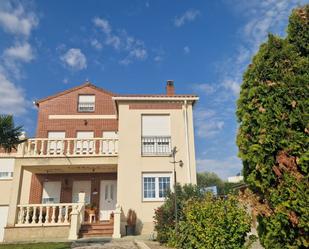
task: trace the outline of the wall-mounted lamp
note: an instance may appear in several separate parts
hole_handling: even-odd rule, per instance
[[[84,125],[87,125],[88,123],[88,121],[86,120],[84,120]]]

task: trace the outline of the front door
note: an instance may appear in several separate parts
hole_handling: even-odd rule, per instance
[[[111,214],[115,209],[117,198],[117,181],[115,180],[103,180],[102,182],[101,180],[100,193],[100,220],[109,220]]]

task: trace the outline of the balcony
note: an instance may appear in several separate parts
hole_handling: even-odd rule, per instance
[[[143,156],[169,156],[171,153],[171,137],[169,136],[143,136],[142,139],[142,147],[141,145],[142,150],[142,152],[141,150]]]
[[[118,156],[118,139],[93,138],[87,139],[68,138],[62,139],[35,138],[34,138],[33,139],[29,139],[25,142],[19,145],[17,155],[19,157],[65,157],[69,156],[76,157],[101,156]]]

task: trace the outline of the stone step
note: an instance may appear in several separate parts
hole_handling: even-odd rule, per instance
[[[113,233],[113,224],[107,223],[94,223],[92,224],[84,224],[81,226],[80,233],[80,237],[84,238],[93,237],[111,237]]]

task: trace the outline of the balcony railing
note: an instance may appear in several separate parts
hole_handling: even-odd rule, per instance
[[[118,139],[93,138],[89,139],[82,139],[72,138],[58,139],[38,138],[33,139],[29,139],[25,142],[19,145],[17,155],[23,157],[48,157],[71,156],[118,156]]]
[[[81,112],[93,112],[95,109],[95,103],[93,102],[79,102],[78,105],[78,111]]]
[[[57,204],[32,204],[18,205],[17,209],[18,211],[17,222],[16,226],[51,226],[70,225],[70,214],[74,208],[75,208],[79,205],[76,203],[59,203]]]
[[[142,151],[142,155],[147,156],[155,155],[159,155],[166,156],[171,154],[171,137],[167,136],[143,136],[142,139],[142,147],[141,145]]]

